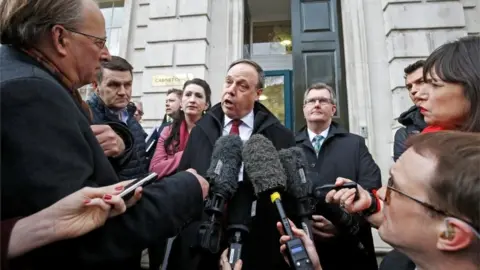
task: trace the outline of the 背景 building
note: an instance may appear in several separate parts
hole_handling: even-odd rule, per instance
[[[326,82],[336,88],[338,103],[338,120],[352,132],[360,134],[366,138],[369,148],[385,177],[391,164],[393,134],[398,125],[394,119],[411,105],[404,83],[403,68],[418,59],[426,57],[435,48],[447,41],[466,35],[480,34],[480,0],[243,0],[148,0],[112,1],[98,0],[105,16],[108,39],[107,45],[112,54],[122,56],[134,65],[133,99],[143,100],[145,114],[142,125],[147,129],[159,123],[164,114],[165,92],[172,87],[180,88],[186,79],[196,77],[204,78],[212,86],[212,103],[219,102],[224,77],[229,63],[240,58],[250,58],[260,63],[267,72],[267,86],[261,99],[289,127],[297,129],[303,125],[302,100],[304,91],[309,84],[316,82]],[[378,241],[379,250],[387,246]]]

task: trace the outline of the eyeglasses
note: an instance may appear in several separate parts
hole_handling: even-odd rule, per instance
[[[106,38],[102,38],[95,36],[84,33],[67,28],[65,28],[66,30],[71,32],[74,33],[82,35],[89,38],[93,38],[94,40],[94,44],[97,46],[101,49],[103,49],[105,46],[107,40]]]
[[[305,100],[305,105],[315,105],[317,101],[321,104],[320,105],[332,104],[332,100],[328,98],[323,98],[324,97],[320,98],[312,98]]]
[[[134,113],[137,115],[142,116],[144,115],[144,112],[140,110],[138,110]]]
[[[385,204],[389,205],[391,201],[391,192],[394,191],[403,196],[413,201],[434,212],[440,215],[448,217],[451,217],[462,221],[469,225],[474,231],[477,235],[480,230],[474,225],[470,222],[464,219],[452,214],[447,211],[442,210],[430,204],[415,198],[393,187],[394,182],[392,177],[390,177],[387,184],[387,190],[386,188],[385,198],[383,199],[379,197],[379,199],[385,202]]]

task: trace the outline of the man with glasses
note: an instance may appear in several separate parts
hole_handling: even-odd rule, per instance
[[[92,82],[103,61],[110,60],[109,52],[105,47],[105,25],[103,16],[96,2],[92,0],[31,0],[27,1],[3,0],[0,4],[0,102],[2,118],[0,131],[2,157],[0,161],[1,181],[1,221],[25,217],[50,206],[64,197],[86,186],[97,187],[117,184],[119,179],[107,156],[118,159],[119,145],[116,133],[101,126],[92,127],[91,116],[76,89]],[[57,242],[34,250],[9,262],[12,269],[139,269],[141,250],[176,234],[181,227],[203,210],[203,200],[208,193],[208,182],[192,169],[153,183],[143,189],[142,198],[136,205],[121,215],[107,220],[103,226],[81,237]],[[125,126],[126,132],[132,135]]]
[[[307,176],[312,182],[314,187],[330,184],[334,184],[338,176],[349,178],[370,190],[381,188],[381,177],[379,169],[369,152],[362,137],[348,132],[333,120],[336,110],[336,104],[335,91],[328,85],[321,83],[315,83],[305,91],[303,110],[307,125],[296,134],[296,144],[303,149],[309,164]],[[336,205],[329,205],[322,202],[316,206],[316,211],[313,216],[313,233],[316,247],[322,258],[321,262],[323,270],[350,269],[358,269],[369,270],[378,268],[375,255],[370,225],[360,218],[360,230],[356,236],[352,236],[348,232],[340,230],[336,227],[342,227],[335,218],[344,211]],[[345,260],[344,253],[349,253],[349,259]],[[359,243],[364,246],[364,250],[360,247]]]
[[[359,185],[357,196],[355,189],[342,189],[338,192],[332,191],[327,195],[326,201],[338,203],[351,213],[362,212],[371,224],[378,228],[381,238],[413,260],[419,270],[444,270],[456,269],[469,270],[477,269],[480,264],[480,157],[480,135],[472,133],[448,132],[437,132],[418,135],[410,139],[407,146],[411,146],[392,167],[388,184],[377,193],[369,193]],[[349,180],[341,178],[336,183],[339,187]]]

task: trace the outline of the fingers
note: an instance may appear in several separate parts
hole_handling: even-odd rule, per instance
[[[280,234],[280,235],[284,235],[286,234],[283,228],[283,226],[281,222],[277,222],[276,227],[277,225],[277,229]]]
[[[312,217],[313,221],[318,222],[324,222],[322,221],[326,220],[323,216],[319,215],[312,215]]]
[[[111,206],[106,202],[100,198],[92,198],[94,199],[90,199],[85,205],[90,207],[93,206],[97,206],[101,208],[102,210],[106,212],[110,210],[111,208]]]
[[[220,258],[220,269],[224,270],[231,269],[231,268],[228,261],[227,257],[228,251],[228,249],[225,249],[222,254]]]
[[[338,186],[342,186],[346,183],[350,182],[354,182],[353,181],[346,178],[340,177],[339,176],[336,180],[336,181],[335,185]]]
[[[112,217],[116,216],[125,212],[127,208],[125,203],[121,197],[119,196],[112,196],[107,194],[107,195],[104,196],[103,200],[112,206],[112,209],[110,213],[110,217]]]
[[[195,169],[191,168],[190,168],[185,171],[195,174],[197,174],[197,171]]]
[[[91,129],[94,134],[97,135],[102,133],[111,128],[107,125],[91,125]]]
[[[242,268],[243,263],[241,259],[239,260],[235,263],[234,270],[241,270]]]
[[[143,189],[142,187],[138,187],[135,191],[135,192],[132,198],[126,203],[127,207],[127,208],[132,206],[138,202],[141,198],[142,197]]]

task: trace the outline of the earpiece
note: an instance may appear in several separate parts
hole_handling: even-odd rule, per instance
[[[447,222],[449,221],[446,221],[446,230],[441,233],[440,236],[440,237],[444,239],[451,240],[455,237],[455,231],[452,225]]]

